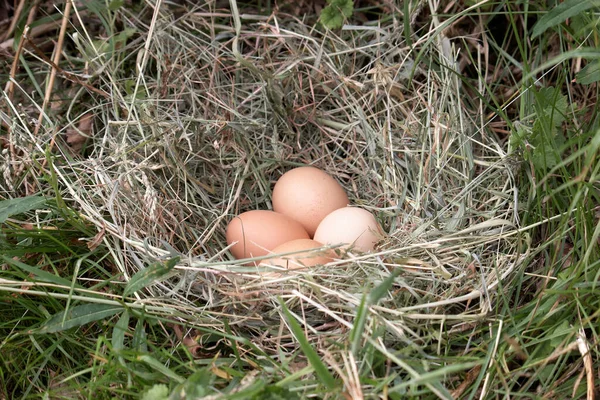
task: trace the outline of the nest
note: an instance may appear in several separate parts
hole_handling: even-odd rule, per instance
[[[382,345],[393,347],[403,342],[423,346],[435,338],[441,328],[427,329],[435,323],[460,332],[485,317],[498,301],[498,288],[509,283],[524,256],[527,244],[518,229],[515,168],[502,145],[479,118],[459,77],[453,71],[457,56],[444,41],[425,49],[416,63],[414,51],[404,45],[401,21],[383,26],[348,27],[338,33],[321,31],[289,15],[284,22],[274,17],[222,13],[199,8],[179,15],[164,8],[145,32],[139,32],[123,18],[123,32],[129,32],[122,52],[94,54],[80,26],[79,42],[92,84],[110,96],[84,92],[79,100],[85,109],[70,108],[59,136],[77,129],[78,123],[93,114],[93,133],[83,134],[83,146],[73,152],[73,141],[57,141],[54,168],[63,199],[97,227],[98,235],[87,239],[110,250],[111,261],[127,280],[154,262],[180,257],[170,275],[139,292],[129,301],[189,326],[216,330],[250,338],[267,353],[296,349],[281,309],[284,303],[314,343],[333,350],[348,339],[360,307],[367,307],[363,337],[382,336]],[[373,254],[353,254],[349,261],[272,277],[230,258],[224,232],[230,218],[251,209],[271,209],[271,192],[275,180],[292,167],[309,164],[325,170],[344,186],[352,203],[372,211],[387,234]],[[34,138],[24,124],[13,126],[17,149],[43,149],[57,134],[49,130]],[[5,172],[5,191],[19,183]],[[382,287],[381,297],[362,299]]]

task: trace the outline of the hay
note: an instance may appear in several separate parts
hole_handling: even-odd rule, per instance
[[[96,128],[82,153],[73,155],[59,139],[52,167],[64,200],[98,228],[99,238],[126,280],[155,261],[181,256],[174,275],[142,291],[130,301],[173,310],[163,315],[188,324],[253,337],[261,349],[271,354],[296,348],[284,321],[278,299],[283,300],[318,347],[332,351],[349,336],[362,297],[398,270],[393,286],[377,304],[370,304],[364,335],[368,338],[383,327],[386,347],[400,343],[427,344],[441,328],[427,329],[432,324],[467,330],[469,323],[484,318],[497,302],[500,283],[508,284],[523,257],[523,239],[519,232],[516,206],[517,190],[508,156],[477,115],[467,113],[465,88],[452,70],[457,56],[442,38],[425,47],[422,60],[415,69],[415,53],[403,45],[402,23],[393,19],[380,26],[347,27],[341,33],[324,32],[294,17],[242,15],[200,8],[176,15],[163,6],[145,32],[134,33],[122,52],[111,54],[92,53],[85,56],[92,84],[110,95],[106,97],[81,92],[70,106],[65,127],[48,126],[35,138],[26,119],[12,125],[17,154],[34,154],[33,159],[6,160],[5,191],[24,182],[23,176],[36,170],[14,168],[18,163],[40,164],[48,144],[93,111]],[[291,272],[281,277],[267,276],[230,258],[226,250],[225,227],[232,216],[250,209],[270,209],[272,184],[288,169],[308,163],[327,171],[343,185],[353,203],[373,211],[388,235],[374,254],[356,255],[349,263]],[[78,26],[80,45],[97,52],[83,26]],[[145,26],[123,12],[124,29]]]

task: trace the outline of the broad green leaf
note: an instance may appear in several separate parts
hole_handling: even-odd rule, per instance
[[[214,393],[213,386],[216,376],[209,368],[205,367],[198,370],[188,377],[185,382],[182,383],[175,388],[169,397],[169,400],[201,399]]]
[[[570,324],[568,320],[563,320],[559,325],[554,328],[553,333],[549,335],[550,344],[554,349],[558,347],[564,340],[566,336],[573,333],[573,329],[570,328]]]
[[[320,18],[323,25],[330,29],[338,29],[343,26],[344,18],[339,12],[330,6],[326,6],[321,12]]]
[[[33,267],[11,258],[4,255],[1,255],[3,261],[8,264],[18,268],[28,273],[28,274],[32,274],[36,277],[38,281],[46,282],[67,287],[71,287],[72,282],[68,280],[41,269],[37,267]],[[80,285],[76,285],[76,287],[80,287]]]
[[[164,262],[156,262],[132,276],[125,289],[123,295],[125,297],[152,284],[169,273],[179,261],[181,257],[175,257]]]
[[[340,12],[345,18],[349,18],[352,16],[354,9],[354,5],[352,0],[328,0],[329,5],[330,5]]]
[[[121,316],[119,320],[115,325],[113,329],[112,338],[111,343],[114,350],[120,350],[124,349],[124,343],[125,333],[128,329],[130,316],[126,309]]]
[[[510,153],[513,153],[514,151],[522,149],[525,143],[525,141],[528,136],[530,132],[530,128],[526,128],[523,124],[520,123],[516,124],[515,122],[515,127],[516,129],[512,131],[509,140],[509,147]]]
[[[539,96],[535,98],[541,110],[542,108],[544,116],[552,121],[552,126],[556,127],[560,126],[565,119],[568,107],[568,101],[565,95],[561,94],[559,90],[553,87],[547,87],[539,89]],[[541,116],[538,116],[538,122],[539,120]]]
[[[110,2],[108,8],[111,11],[116,11],[124,5],[124,0],[113,0],[111,1]]]
[[[346,19],[351,17],[353,13],[354,9],[354,5],[352,0],[328,0],[329,5],[324,8],[321,12],[320,18],[323,25],[330,29],[337,29],[342,27],[345,20]]]
[[[577,15],[591,8],[600,6],[600,0],[566,0],[550,10],[541,18],[538,21],[533,27],[532,32],[532,38],[535,38],[540,35],[548,29],[553,27],[576,15]]]
[[[109,317],[119,313],[123,311],[123,307],[119,306],[93,303],[91,304],[86,304],[73,307],[66,312],[64,311],[54,315],[38,330],[31,333],[54,333],[77,327]]]
[[[148,391],[144,393],[141,399],[144,400],[167,400],[169,395],[169,390],[167,386],[163,384],[154,384]]]
[[[581,84],[586,85],[600,81],[600,60],[593,60],[588,63],[583,69],[577,73],[576,78],[577,83]]]
[[[320,358],[318,354],[310,344],[304,333],[303,329],[293,316],[283,301],[280,300],[281,307],[291,330],[296,339],[299,343],[301,349],[315,372],[316,377],[330,390],[334,389],[337,385],[335,379],[327,367]]]
[[[560,156],[555,148],[551,145],[547,143],[544,143],[535,148],[532,153],[531,160],[535,168],[539,170],[544,170],[552,168],[557,165],[560,161]]]
[[[44,205],[46,201],[44,197],[38,196],[29,196],[27,197],[17,198],[4,200],[0,201],[0,223],[4,223],[8,218],[14,215],[22,214],[29,211],[40,208]]]
[[[137,32],[137,30],[133,28],[127,28],[115,35],[113,39],[115,43],[119,44],[123,44]]]
[[[561,161],[561,155],[560,151],[565,141],[565,139],[560,129],[558,129],[567,117],[568,101],[567,97],[554,87],[539,88],[535,96],[535,103],[536,117],[530,134],[526,134],[524,139],[532,146],[524,153],[525,159],[530,160],[536,169],[542,171],[555,166]]]

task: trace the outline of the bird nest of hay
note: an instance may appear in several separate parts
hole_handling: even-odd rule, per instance
[[[173,267],[152,284],[133,292],[127,301],[192,327],[202,327],[249,337],[267,353],[294,348],[283,306],[303,327],[306,334],[326,348],[345,341],[356,326],[359,311],[365,338],[378,332],[388,346],[399,342],[425,344],[440,331],[427,326],[443,324],[458,331],[487,315],[498,300],[499,288],[509,283],[524,256],[526,240],[518,231],[517,192],[513,165],[501,143],[474,111],[467,88],[453,71],[457,54],[442,40],[419,53],[403,45],[402,23],[368,27],[348,27],[336,33],[315,28],[290,15],[284,22],[272,17],[204,12],[171,13],[159,11],[145,32],[129,31],[123,52],[93,56],[94,46],[80,34],[78,43],[98,90],[110,95],[86,92],[76,100],[88,109],[70,109],[61,134],[76,131],[84,118],[93,118],[93,132],[86,134],[83,147],[75,155],[68,141],[56,140],[53,167],[62,198],[97,227],[98,235],[88,241],[105,246],[125,281],[160,263]],[[345,262],[271,276],[230,257],[225,239],[226,224],[237,214],[254,209],[271,209],[272,184],[286,171],[300,165],[314,165],[332,175],[345,189],[352,203],[373,212],[386,234],[373,253],[349,255]],[[56,132],[30,136],[23,127],[15,146],[40,150],[56,137]]]

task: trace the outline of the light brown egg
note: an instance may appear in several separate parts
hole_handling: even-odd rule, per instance
[[[277,258],[269,259],[262,261],[260,265],[270,265],[277,266],[288,269],[295,269],[322,265],[332,261],[333,253],[329,250],[321,251],[313,250],[323,247],[323,244],[310,239],[297,239],[285,243],[275,248],[271,253],[278,254],[295,253],[293,254],[283,255]]]
[[[271,211],[263,210],[253,210],[241,214],[231,220],[227,228],[226,235],[227,245],[238,242],[229,249],[236,259],[260,257],[265,256],[271,251],[281,244],[297,239],[309,239],[308,234],[300,223],[282,214]]]
[[[293,169],[284,174],[275,184],[272,195],[273,207],[274,211],[284,214],[301,223],[312,238],[319,224],[328,214],[337,209],[347,206],[349,201],[347,195],[341,185],[332,177],[320,169],[306,166]]]
[[[373,250],[375,245],[383,236],[383,230],[375,218],[370,212],[360,208],[354,207],[346,207],[335,210],[325,217],[318,227],[314,236],[314,240],[326,244],[333,245],[344,244],[343,248],[352,248],[364,252],[368,252]]]

